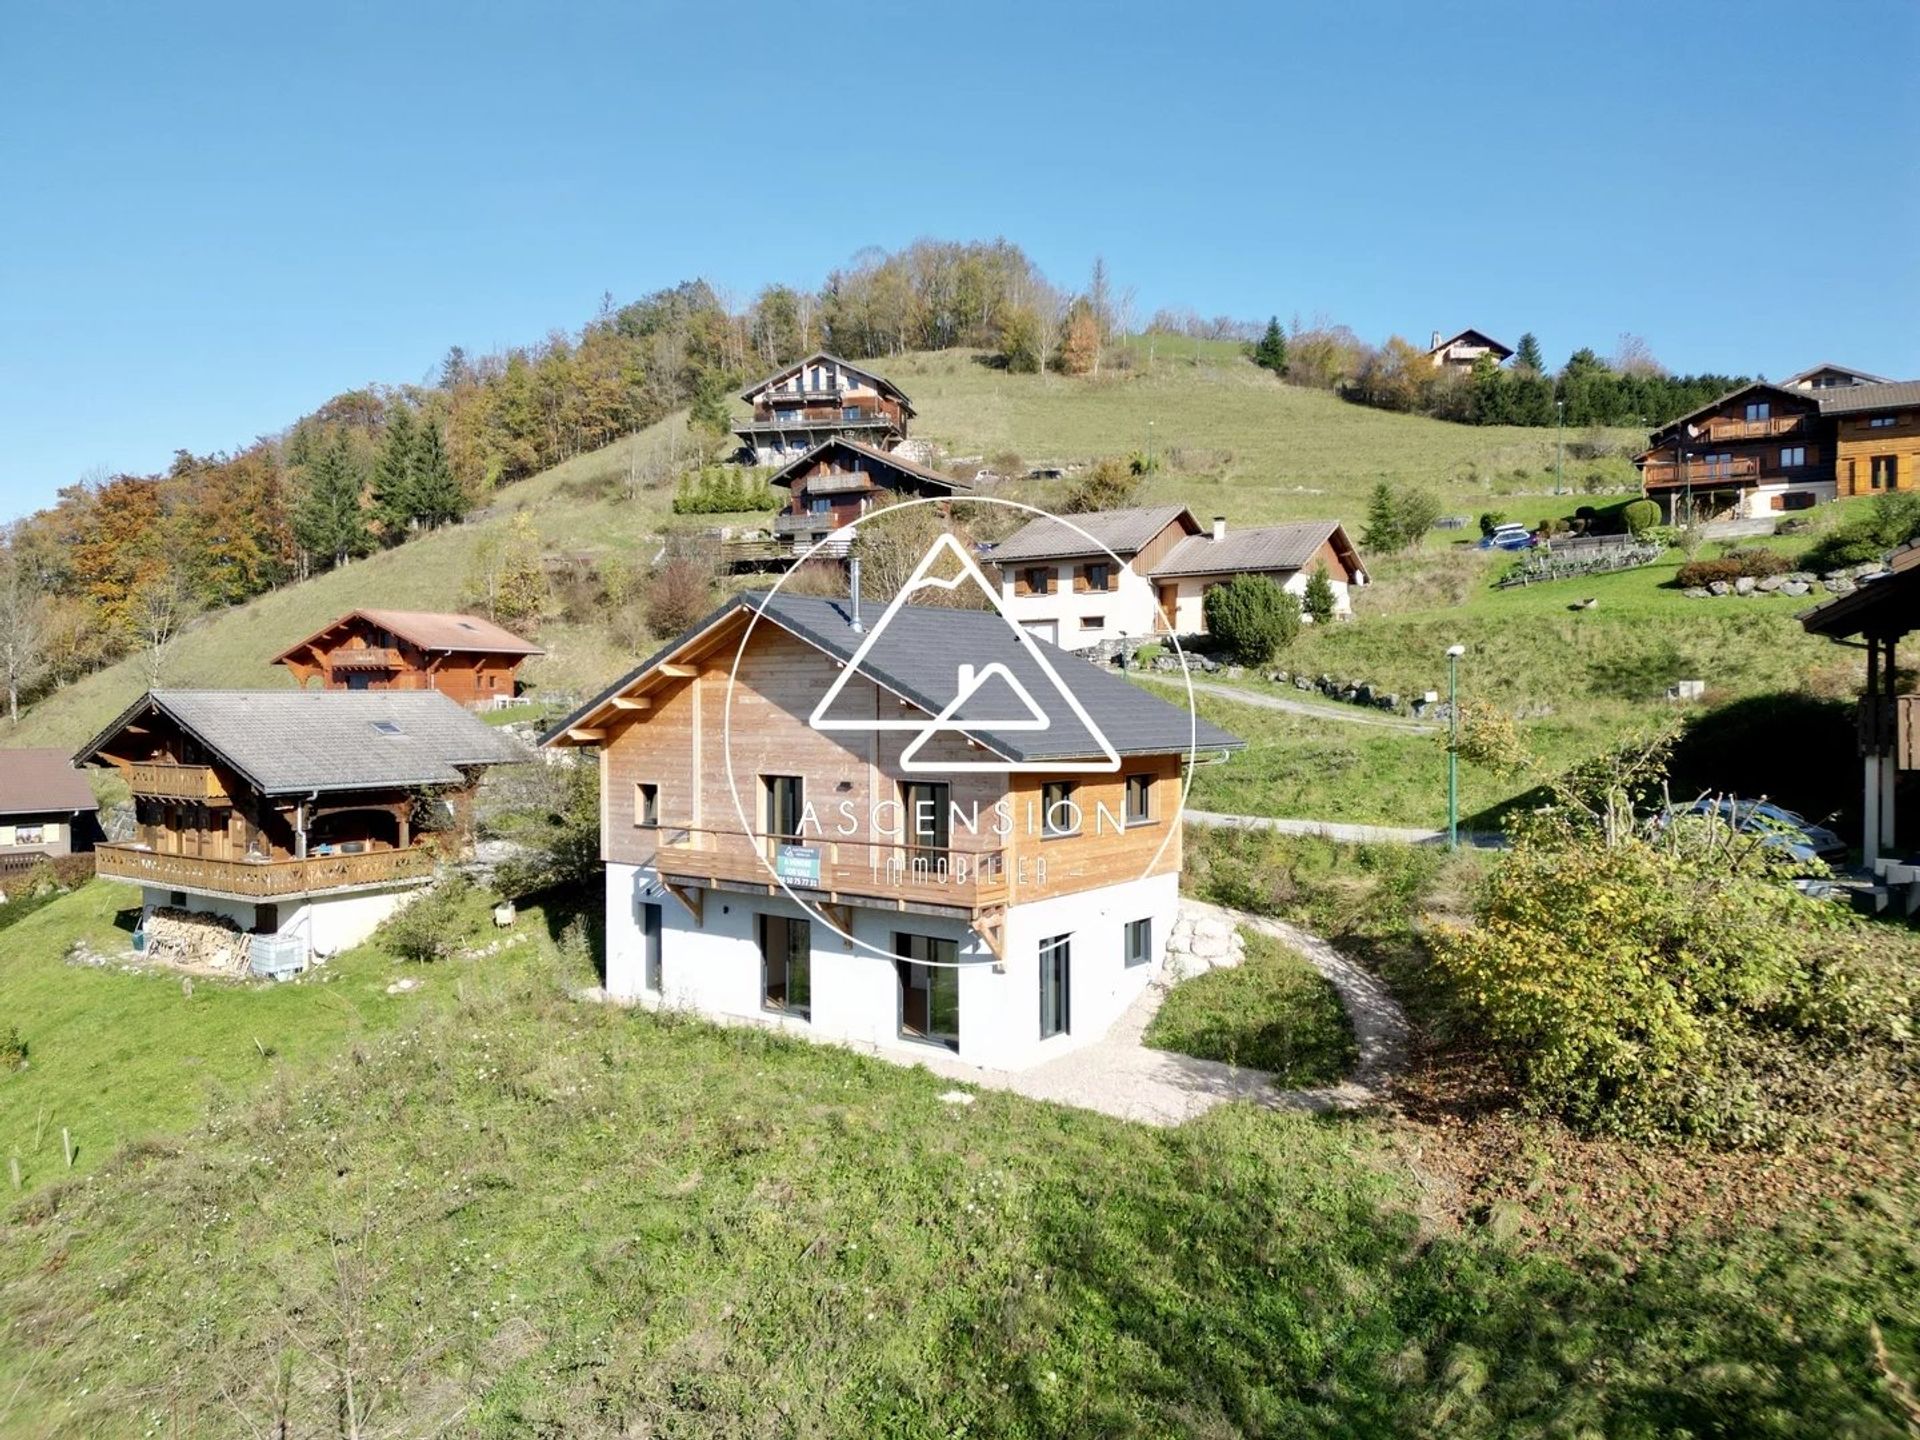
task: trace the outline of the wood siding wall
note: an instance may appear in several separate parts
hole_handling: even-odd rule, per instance
[[[1837,423],[1835,476],[1841,496],[1880,494],[1872,485],[1874,457],[1894,457],[1899,490],[1920,490],[1920,407],[1884,412],[1879,418],[1893,418],[1895,425],[1872,427],[1869,415],[1842,417]]]

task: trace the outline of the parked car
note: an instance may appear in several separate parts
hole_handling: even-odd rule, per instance
[[[1526,526],[1516,523],[1504,523],[1495,527],[1491,534],[1484,536],[1479,543],[1480,548],[1494,548],[1506,550],[1515,550],[1531,548],[1536,544],[1536,539]]]
[[[1738,833],[1761,836],[1763,844],[1784,850],[1797,860],[1818,859],[1829,864],[1838,864],[1847,858],[1848,846],[1832,829],[1812,823],[1797,813],[1764,801],[1745,800],[1733,797],[1701,798],[1677,813],[1699,817],[1717,817]]]

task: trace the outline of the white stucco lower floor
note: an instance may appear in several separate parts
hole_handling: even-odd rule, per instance
[[[1178,905],[1177,876],[1168,874],[1013,906],[1006,915],[1003,965],[964,920],[874,907],[853,907],[850,940],[787,896],[705,891],[698,920],[647,868],[610,862],[606,868],[606,989],[610,996],[722,1018],[746,1018],[794,1033],[913,1054],[951,1056],[968,1065],[1016,1070],[1099,1040],[1158,972]],[[907,993],[929,976],[907,970],[895,957],[913,946],[907,936],[952,943],[957,1034],[945,1043],[919,1038],[908,1021],[922,1000]],[[770,1001],[768,935],[783,936],[792,921],[807,922],[794,943],[806,957],[803,1007]],[[1140,921],[1148,927],[1146,959],[1128,964],[1128,926]],[[1065,977],[1064,1001],[1042,985],[1042,950],[1054,959],[1053,974]]]
[[[168,907],[224,917],[244,932],[277,935],[303,940],[309,957],[327,958],[368,939],[381,923],[425,888],[418,882],[401,887],[265,902],[148,887],[142,890],[142,921],[157,908]]]

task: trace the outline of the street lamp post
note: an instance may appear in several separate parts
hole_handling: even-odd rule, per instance
[[[1445,652],[1449,662],[1449,708],[1450,736],[1448,750],[1448,844],[1450,850],[1458,850],[1458,749],[1459,727],[1458,692],[1458,661],[1465,652],[1464,645],[1455,644]]]
[[[1557,442],[1556,465],[1556,480],[1555,495],[1564,494],[1563,466],[1564,462],[1564,400],[1556,400],[1556,430]]]

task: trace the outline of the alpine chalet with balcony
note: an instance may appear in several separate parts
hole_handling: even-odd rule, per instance
[[[133,794],[135,831],[131,841],[103,844],[96,849],[96,873],[142,886],[143,916],[162,906],[219,915],[254,935],[281,937],[305,956],[328,955],[362,941],[444,862],[459,859],[468,847],[473,795],[486,767],[531,759],[522,747],[447,697],[430,691],[161,691],[144,694],[76,754],[74,762],[114,768]]]
[[[740,443],[739,457],[744,463],[785,465],[839,435],[853,438],[876,450],[892,450],[907,434],[908,423],[916,413],[904,392],[883,377],[824,352],[817,352],[772,374],[740,393],[753,410],[750,418],[735,425],[734,432]]]

